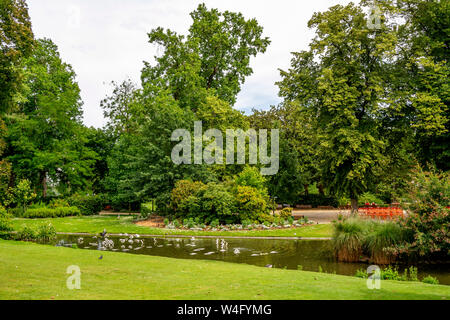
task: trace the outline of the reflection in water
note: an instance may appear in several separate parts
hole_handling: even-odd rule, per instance
[[[243,263],[260,266],[272,265],[274,268],[301,269],[305,271],[320,271],[353,276],[358,269],[367,269],[368,264],[360,263],[341,263],[334,260],[332,254],[330,241],[324,240],[282,240],[270,239],[266,240],[256,239],[188,238],[162,238],[155,237],[147,238],[134,235],[125,235],[121,237],[110,237],[103,239],[92,237],[82,237],[71,235],[59,235],[55,243],[62,244],[76,244],[80,249],[99,250],[105,250],[183,259],[216,260],[237,263]],[[441,284],[450,285],[450,264],[442,265],[417,265],[420,279],[428,275],[438,278]],[[403,272],[408,266],[399,265],[399,271]]]

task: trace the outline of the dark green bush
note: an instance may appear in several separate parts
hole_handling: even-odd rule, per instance
[[[66,199],[70,206],[79,208],[80,211],[83,216],[97,215],[104,207],[104,197],[99,195],[87,195],[75,194],[70,197]]]
[[[439,283],[438,279],[429,275],[430,276],[425,277],[422,281],[424,283],[436,285],[440,284]]]
[[[151,201],[153,202],[142,203],[141,205],[141,209],[140,211],[141,217],[146,218],[155,212],[156,208],[155,203],[155,201]]]
[[[32,219],[39,218],[52,218],[72,216],[77,216],[81,214],[79,209],[76,207],[62,207],[60,208],[48,208],[28,209],[23,215],[23,217]]]
[[[337,198],[333,197],[315,194],[311,194],[307,196],[305,195],[300,196],[296,204],[301,205],[311,205],[312,207],[325,206],[331,206],[336,208],[339,206],[339,202]]]

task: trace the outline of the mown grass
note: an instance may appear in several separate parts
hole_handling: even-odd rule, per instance
[[[278,269],[271,269],[241,264],[237,264],[214,261],[187,260],[109,252],[102,252],[103,259],[99,260],[100,252],[95,251],[47,246],[21,242],[0,241],[0,299],[193,299],[249,299],[253,300],[266,299],[434,299],[441,300],[450,298],[450,286],[433,285],[415,282],[382,281],[380,290],[368,290],[364,279],[330,274]],[[69,276],[66,272],[69,265],[78,265],[81,270],[81,290],[67,290],[66,281]]]
[[[90,233],[97,233],[101,232],[105,229],[110,233],[133,233],[155,235],[171,235],[214,236],[230,236],[255,237],[331,237],[332,233],[332,225],[312,225],[289,229],[261,230],[239,231],[203,231],[181,230],[172,230],[160,228],[153,228],[134,225],[132,217],[122,217],[118,220],[117,217],[93,216],[89,217],[73,217],[42,219],[13,219],[12,223],[14,230],[19,230],[25,226],[34,227],[46,223],[51,223],[55,228],[57,232]]]

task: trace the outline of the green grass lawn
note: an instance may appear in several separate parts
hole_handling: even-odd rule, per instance
[[[173,230],[158,228],[153,228],[134,225],[132,217],[122,217],[118,220],[117,217],[95,216],[90,217],[72,217],[45,219],[13,219],[13,226],[15,230],[19,230],[25,226],[35,226],[44,223],[51,222],[58,232],[89,233],[97,233],[101,232],[105,229],[110,233],[132,233],[158,235],[187,235],[200,236],[204,235],[215,236],[235,236],[254,237],[258,236],[267,237],[331,237],[332,230],[332,226],[328,224],[306,226],[297,228],[287,229],[265,230],[239,231],[202,231],[180,230]]]
[[[415,282],[382,281],[380,290],[368,290],[365,279],[321,273],[267,268],[214,261],[187,260],[109,252],[102,252],[104,259],[98,260],[100,252],[96,251],[47,246],[30,243],[7,241],[0,241],[0,299],[253,299],[439,299],[450,299],[450,286],[432,285]],[[81,290],[67,290],[66,281],[69,276],[66,271],[69,265],[78,265],[81,270]]]

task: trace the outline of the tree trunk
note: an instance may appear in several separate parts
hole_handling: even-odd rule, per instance
[[[43,172],[42,175],[42,184],[43,194],[43,198],[46,198],[47,196],[47,177],[46,172]]]
[[[323,196],[325,195],[324,191],[324,187],[322,183],[319,183],[318,186],[319,193],[322,197]]]
[[[11,172],[9,180],[8,188],[13,188],[15,185],[16,176],[13,170],[11,170]]]
[[[309,196],[309,190],[308,189],[309,185],[305,184],[304,187],[305,196]]]
[[[351,214],[357,214],[358,212],[358,200],[356,199],[351,199]]]

